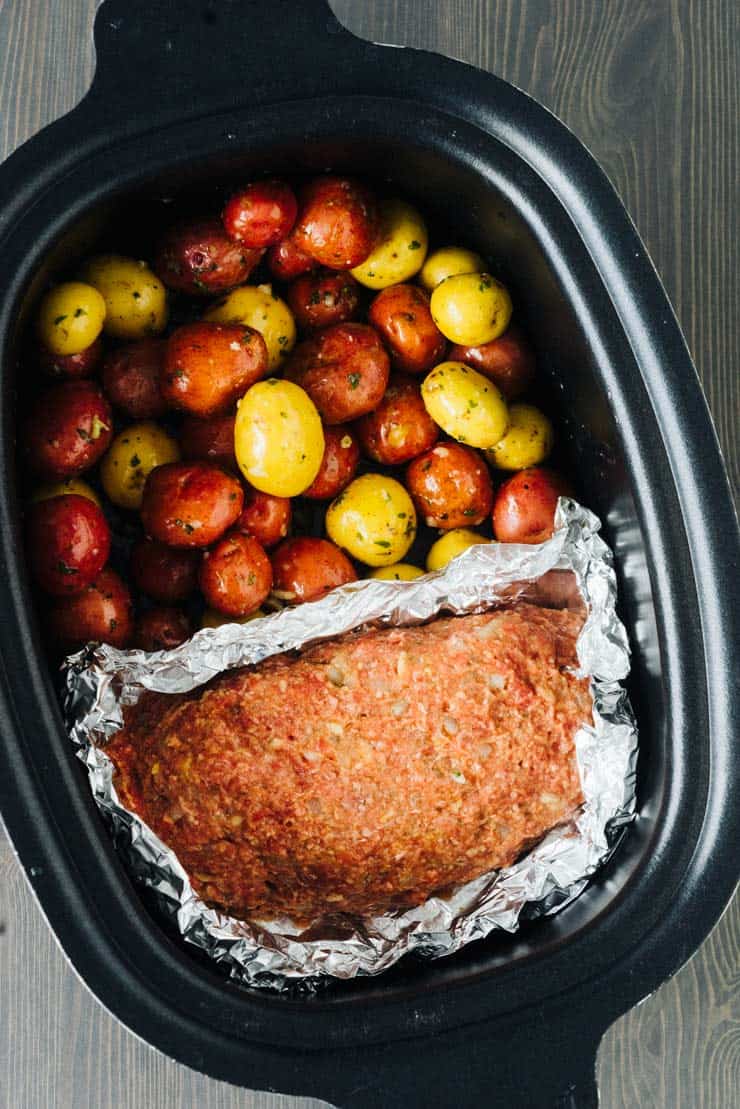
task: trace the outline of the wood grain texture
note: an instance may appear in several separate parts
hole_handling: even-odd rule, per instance
[[[735,0],[408,0],[332,0],[337,16],[354,32],[372,39],[436,50],[486,68],[531,93],[558,114],[591,149],[619,191],[661,274],[695,358],[736,488],[740,474],[740,339],[737,241],[738,237],[740,8]],[[66,963],[28,889],[6,839],[0,833],[0,1109],[308,1109],[321,1103],[233,1089],[176,1065],[140,1043],[94,1001]],[[698,953],[679,974],[609,1031],[600,1050],[599,1075],[602,1109],[732,1109],[740,1086],[740,1015],[738,1008],[740,904],[737,899]],[[79,100],[92,76],[93,60],[90,29],[97,0],[0,0],[0,157]]]

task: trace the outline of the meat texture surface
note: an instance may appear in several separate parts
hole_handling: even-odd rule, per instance
[[[567,818],[583,799],[574,749],[574,732],[593,717],[588,681],[575,677],[575,643],[582,617],[520,603],[506,610],[437,620],[425,626],[375,630],[321,643],[297,657],[282,655],[224,675],[188,696],[145,695],[107,749],[116,767],[115,783],[123,804],[137,812],[178,855],[201,898],[234,916],[263,920],[284,914],[303,924],[329,912],[375,913],[419,904],[431,895],[508,864],[553,826]]]

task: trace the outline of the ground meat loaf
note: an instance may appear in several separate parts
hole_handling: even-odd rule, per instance
[[[582,799],[573,733],[592,716],[588,682],[573,676],[579,615],[521,604],[508,610],[439,620],[425,626],[379,630],[322,643],[297,657],[277,656],[256,667],[228,673],[188,696],[145,695],[108,748],[117,769],[115,780],[122,802],[139,813],[178,855],[203,900],[234,915],[262,919],[285,914],[302,923],[328,912],[372,913],[419,904],[434,893],[511,862],[544,832],[568,816]]]

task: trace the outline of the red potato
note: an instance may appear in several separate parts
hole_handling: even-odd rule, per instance
[[[98,386],[87,380],[66,382],[51,388],[41,395],[25,424],[22,436],[30,466],[37,474],[50,479],[60,479],[79,475],[94,465],[106,451],[112,438],[113,422],[111,408]]]
[[[160,389],[167,403],[194,416],[206,418],[229,409],[252,385],[266,374],[268,366],[267,348],[261,334],[252,328],[241,324],[226,324],[203,321],[181,326],[174,331],[168,341],[160,379]]]
[[[378,238],[379,222],[377,207],[374,197],[364,185],[349,179],[325,175],[312,180],[301,190],[298,219],[294,231],[295,244],[322,265],[336,270],[351,269],[364,261],[371,252]]]
[[[359,285],[349,274],[322,270],[300,276],[288,289],[286,295],[287,302],[292,311],[299,329],[310,332],[336,324],[346,322],[356,317],[360,302]]]
[[[347,486],[354,476],[359,462],[360,450],[356,437],[348,427],[343,425],[323,428],[325,446],[320,468],[313,482],[302,495],[311,499],[332,499]]]
[[[535,375],[535,360],[532,348],[520,329],[515,325],[511,325],[504,334],[488,343],[478,347],[466,347],[454,344],[449,353],[448,358],[453,361],[462,362],[479,371],[494,382],[507,400],[515,399],[525,392],[530,385]]]
[[[291,234],[281,242],[270,248],[267,253],[266,258],[268,267],[273,277],[281,281],[290,281],[316,268],[318,264],[314,258],[300,249],[295,240],[295,235]]]
[[[212,295],[224,292],[246,281],[260,260],[263,252],[232,242],[218,219],[205,219],[178,225],[165,234],[158,245],[154,267],[155,271],[165,285],[172,290],[190,295]]]
[[[272,563],[275,595],[280,599],[293,603],[301,603],[318,599],[336,587],[357,580],[357,574],[350,560],[334,543],[320,538],[299,537],[285,540],[272,554]]]
[[[44,624],[51,641],[57,649],[64,653],[69,653],[92,641],[106,643],[119,648],[127,646],[131,639],[133,628],[133,618],[131,597],[128,589],[119,576],[111,568],[105,568],[98,575],[82,592],[55,600],[44,612]]]
[[[102,356],[103,350],[102,340],[99,336],[91,345],[79,353],[70,355],[57,355],[40,343],[38,349],[38,362],[41,369],[48,377],[70,380],[89,377],[96,369]]]
[[[287,360],[284,376],[300,386],[307,392],[326,424],[333,425],[356,419],[374,409],[380,402],[388,383],[390,366],[389,358],[374,329],[365,324],[347,323],[328,328],[297,346]]]
[[[166,604],[182,601],[188,598],[196,589],[200,554],[197,550],[177,549],[146,536],[138,540],[131,549],[130,570],[132,581],[137,588],[154,600]]]
[[[154,338],[145,338],[122,346],[109,353],[103,363],[101,378],[104,392],[115,408],[120,410],[133,420],[145,420],[157,418],[167,411],[167,403],[161,393],[159,383],[167,344],[165,340]]]
[[[34,504],[29,510],[27,522],[27,547],[31,571],[39,585],[48,593],[57,596],[71,595],[80,592],[94,580],[107,561],[110,551],[110,529],[100,508],[86,497],[70,494],[54,497]]]
[[[428,295],[414,285],[400,284],[382,290],[374,299],[368,312],[368,322],[378,330],[390,351],[393,363],[399,369],[412,374],[424,374],[445,358],[446,340],[432,319]]]
[[[209,551],[204,554],[200,569],[199,584],[207,604],[218,611],[236,617],[246,616],[257,610],[269,594],[272,587],[273,575],[271,563],[263,548],[252,536],[236,531],[224,537]]]
[[[554,515],[559,495],[571,496],[570,485],[558,474],[542,467],[533,467],[517,473],[502,484],[496,494],[492,515],[494,536],[501,542],[535,544],[550,538],[554,530]]]
[[[403,463],[408,461],[432,447],[439,435],[439,428],[427,413],[417,380],[405,374],[397,373],[391,375],[387,389],[377,408],[356,422],[355,429],[365,454],[379,463],[390,465]]]
[[[148,652],[173,649],[187,640],[191,633],[191,626],[188,617],[180,608],[162,606],[150,609],[140,615],[136,621],[132,640],[133,646]]]
[[[164,465],[151,471],[144,488],[141,516],[144,527],[149,535],[167,545],[180,548],[206,547],[214,542],[237,521],[243,507],[243,488],[236,478],[213,465],[202,462],[177,462]]]
[[[237,528],[254,538],[261,546],[268,548],[273,546],[288,535],[292,516],[291,499],[266,493],[249,486],[244,494],[244,507],[237,523]]]
[[[261,249],[275,245],[287,236],[295,223],[298,207],[294,192],[286,183],[275,180],[266,180],[251,183],[231,197],[224,210],[222,219],[225,230],[229,238],[250,248]]]
[[[226,468],[236,468],[236,460],[234,448],[234,437],[235,415],[231,413],[225,413],[207,418],[187,417],[180,426],[179,439],[182,454],[185,459],[209,461]]]
[[[450,440],[437,445],[411,462],[406,472],[406,483],[417,510],[428,526],[445,530],[462,527],[469,527],[480,524],[490,512],[493,502],[493,487],[488,469],[477,451]]]

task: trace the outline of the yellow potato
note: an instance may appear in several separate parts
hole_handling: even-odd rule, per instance
[[[244,624],[265,615],[264,611],[259,609],[244,616],[239,617],[225,614],[214,609],[206,608],[202,614],[200,628],[216,628],[226,624]]]
[[[411,564],[399,562],[392,565],[377,568],[369,574],[370,578],[382,580],[407,581],[414,580],[423,575],[423,570]]]
[[[167,299],[165,287],[144,262],[117,254],[106,254],[91,258],[82,269],[85,279],[98,290],[104,299],[107,311],[104,327],[106,333],[116,338],[131,340],[139,339],[160,333],[166,325],[168,317]]]
[[[99,291],[90,284],[74,281],[62,283],[50,290],[41,301],[37,321],[37,331],[42,343],[57,356],[64,356],[77,354],[86,349],[97,339],[103,327],[106,314],[106,303]]]
[[[238,323],[251,327],[260,332],[266,344],[268,355],[268,372],[275,372],[279,367],[283,358],[294,346],[296,339],[296,328],[293,315],[287,304],[272,291],[271,284],[256,286],[245,285],[235,289],[205,313],[204,319],[212,322],[223,323]]]
[[[235,454],[240,469],[249,482],[262,492],[283,497],[297,496],[311,485],[321,465],[325,445],[321,421],[317,410],[307,393],[296,384],[273,377],[252,385],[238,404],[235,427]]]
[[[476,448],[488,448],[497,444],[506,431],[508,420],[507,406],[500,391],[490,380],[471,368],[457,362],[444,362],[435,367],[424,379],[421,388],[423,402],[431,418],[452,438]]]
[[[180,452],[177,442],[158,425],[149,420],[131,425],[115,437],[101,463],[100,475],[105,493],[112,502],[120,507],[135,510],[141,507],[144,486],[149,473],[158,466],[180,460]]]
[[[36,503],[62,495],[76,495],[85,497],[101,508],[100,499],[90,485],[78,478],[72,477],[59,481],[45,484],[37,488],[30,497],[31,503]]]
[[[512,303],[507,289],[491,275],[484,273],[467,273],[450,276],[443,281],[432,291],[430,303],[431,314],[438,328],[451,342],[467,346],[480,346],[498,338],[506,329],[511,319]]]
[[[365,261],[350,271],[356,280],[366,287],[378,290],[407,281],[421,269],[426,256],[428,245],[428,234],[426,226],[419,212],[405,202],[396,198],[381,204],[380,231],[379,242]]]
[[[539,465],[547,458],[553,446],[553,428],[549,419],[536,407],[526,404],[512,404],[509,409],[509,425],[503,438],[485,453],[489,461],[499,468],[506,470],[520,470]]]
[[[470,547],[479,544],[486,544],[491,541],[471,529],[463,528],[456,528],[447,532],[432,544],[427,556],[426,565],[428,571],[442,570],[451,561]]]
[[[326,528],[329,538],[353,557],[370,566],[381,566],[397,563],[406,554],[413,542],[416,532],[416,516],[414,506],[406,489],[395,479],[374,473],[355,478],[330,505],[326,514]]]
[[[479,273],[485,271],[485,264],[482,258],[474,252],[461,247],[443,247],[429,254],[420,273],[421,284],[430,292],[450,276],[468,273]]]

